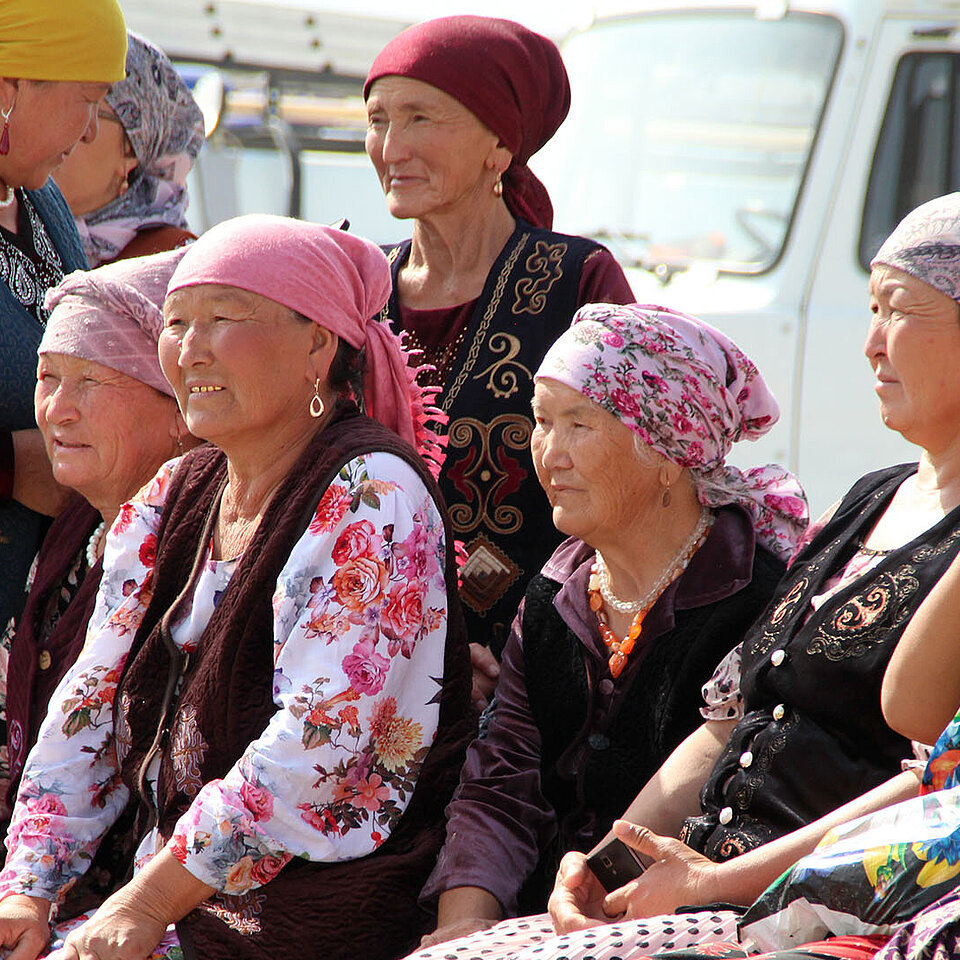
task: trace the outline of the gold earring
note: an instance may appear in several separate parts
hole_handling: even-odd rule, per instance
[[[493,186],[493,192],[496,197],[501,197],[503,193],[502,174],[498,171],[496,180]]]
[[[315,393],[310,403],[309,412],[312,418],[317,419],[323,416],[325,409],[324,403],[319,393],[319,389],[321,381],[318,377],[315,382]]]

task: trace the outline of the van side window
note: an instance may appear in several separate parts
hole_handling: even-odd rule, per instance
[[[859,260],[865,270],[883,241],[906,213],[927,200],[960,189],[960,54],[947,52],[916,52],[904,55],[898,64],[874,157],[864,208],[859,246]]]

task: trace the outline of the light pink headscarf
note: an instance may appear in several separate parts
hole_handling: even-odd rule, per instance
[[[172,397],[173,390],[163,375],[158,360],[157,342],[163,326],[162,307],[168,283],[187,248],[181,248],[144,257],[122,260],[88,271],[74,271],[46,294],[46,308],[51,311],[37,354],[57,353],[97,362],[128,375]]]
[[[169,283],[168,293],[187,287],[205,284],[228,285],[251,292],[290,308],[341,337],[355,348],[366,348],[366,371],[363,398],[366,412],[415,447],[436,473],[443,456],[436,436],[425,422],[444,417],[432,404],[433,394],[416,384],[417,369],[411,367],[398,337],[377,316],[390,296],[391,276],[385,255],[373,242],[331,227],[274,215],[252,214],[222,222],[204,234],[188,250]]]
[[[548,351],[534,379],[552,378],[581,393],[621,420],[651,448],[706,482],[697,485],[701,502],[715,508],[735,501],[751,515],[760,542],[785,559],[793,554],[798,538],[810,519],[806,498],[798,480],[787,470],[774,464],[742,471],[724,462],[734,442],[743,439],[758,439],[779,419],[779,407],[754,364],[727,336],[695,318],[653,305],[592,304],[579,308],[570,327]]]

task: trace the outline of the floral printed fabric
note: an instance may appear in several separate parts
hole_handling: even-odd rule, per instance
[[[343,860],[367,855],[386,839],[404,811],[437,727],[446,631],[443,527],[439,512],[414,470],[390,454],[374,453],[351,460],[327,490],[307,531],[294,547],[274,591],[274,699],[279,710],[223,780],[193,784],[196,797],[169,841],[172,852],[199,879],[228,894],[239,894],[268,882],[294,855],[314,860]],[[127,789],[117,778],[112,701],[129,647],[149,601],[159,521],[175,460],[122,510],[108,538],[101,589],[82,654],[56,691],[38,743],[28,759],[8,839],[10,851],[0,882],[0,895],[17,892],[53,899],[88,866],[99,838],[127,802]],[[179,648],[192,650],[234,566],[228,562],[208,562],[191,609],[173,631]],[[188,786],[197,773],[191,759],[204,749],[201,733],[184,710],[178,715],[171,740],[176,768]],[[147,836],[138,853],[138,868],[156,851],[156,836]]]
[[[759,540],[784,560],[791,555],[809,517],[806,497],[797,479],[778,464],[752,468],[744,472],[724,462],[735,441],[762,437],[779,418],[779,406],[752,361],[725,335],[693,317],[653,305],[588,304],[577,311],[572,324],[547,353],[534,379],[552,378],[582,393],[630,427],[642,441],[675,463],[690,470],[699,478],[698,490],[702,503],[713,508],[736,501],[752,516]]]
[[[940,291],[955,300],[960,300],[960,193],[953,193],[929,201],[916,208],[903,219],[883,244],[870,265],[886,264],[902,270]]]

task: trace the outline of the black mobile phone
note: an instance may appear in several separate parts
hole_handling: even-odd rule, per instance
[[[609,892],[623,886],[643,873],[645,866],[634,851],[620,840],[615,837],[591,854],[587,859],[587,864],[605,890]]]

